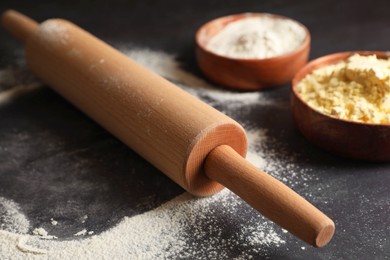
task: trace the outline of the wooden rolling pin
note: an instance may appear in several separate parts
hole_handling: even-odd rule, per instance
[[[242,157],[246,154],[247,143],[245,131],[238,123],[135,62],[100,40],[70,22],[59,19],[50,19],[38,25],[35,21],[13,10],[9,10],[2,14],[2,26],[24,43],[27,63],[30,69],[57,92],[142,156],[190,193],[199,196],[207,196],[219,191],[225,186],[234,192],[265,216],[308,243],[318,247],[326,245],[334,234],[334,224],[332,220],[284,184],[253,166]]]

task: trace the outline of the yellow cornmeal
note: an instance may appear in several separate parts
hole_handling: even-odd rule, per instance
[[[338,118],[360,122],[380,124],[384,124],[390,123],[390,60],[378,59],[375,55],[367,56],[362,56],[355,54],[343,62],[319,68],[308,75],[297,85],[297,91],[302,99],[311,107],[320,112]]]

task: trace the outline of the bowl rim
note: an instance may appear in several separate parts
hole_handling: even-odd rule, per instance
[[[296,20],[286,16],[264,12],[246,12],[242,13],[239,13],[222,16],[213,19],[201,25],[197,30],[195,34],[195,41],[198,48],[207,53],[214,56],[224,59],[233,61],[250,62],[268,61],[272,61],[289,58],[309,47],[311,42],[311,37],[310,32],[306,26],[300,22]],[[205,44],[200,43],[201,34],[205,29],[205,28],[218,21],[223,20],[229,20],[221,29],[227,26],[226,25],[236,21],[250,17],[258,17],[260,16],[267,16],[271,17],[275,19],[282,19],[289,20],[299,25],[305,32],[305,38],[302,42],[299,47],[292,50],[286,53],[272,57],[266,58],[234,58],[218,54],[206,48]]]
[[[345,119],[340,118],[323,113],[312,107],[308,103],[302,99],[300,95],[297,91],[297,87],[298,83],[302,81],[306,76],[315,70],[322,67],[333,64],[336,64],[346,59],[355,54],[366,56],[375,54],[379,59],[390,58],[390,51],[360,50],[356,50],[354,51],[349,51],[332,53],[327,55],[321,56],[312,60],[299,70],[295,75],[292,80],[291,87],[293,97],[297,99],[305,106],[313,112],[330,119],[349,124],[360,126],[383,127],[390,127],[390,123],[369,123],[356,121]],[[300,78],[300,80],[297,79]]]

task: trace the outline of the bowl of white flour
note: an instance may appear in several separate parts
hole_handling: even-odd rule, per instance
[[[198,65],[208,79],[223,86],[233,89],[244,90],[259,90],[282,85],[290,82],[296,72],[304,66],[307,62],[310,49],[310,33],[304,25],[292,19],[282,16],[263,13],[246,13],[221,17],[208,22],[199,28],[196,34],[196,52]]]

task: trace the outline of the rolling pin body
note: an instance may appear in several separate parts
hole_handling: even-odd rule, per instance
[[[202,196],[211,195],[226,186],[267,217],[310,244],[320,247],[328,243],[334,234],[334,222],[312,205],[282,183],[253,166],[243,158],[246,153],[247,142],[244,130],[238,123],[133,61],[103,42],[71,23],[60,19],[48,20],[39,25],[28,17],[14,11],[6,11],[2,17],[2,25],[26,44],[26,61],[31,70],[56,91],[81,110],[100,124],[188,191],[195,195]]]
[[[241,126],[233,120],[133,61],[105,43],[71,23],[60,19],[53,19],[44,22],[27,38],[25,50],[27,63],[31,70],[56,91],[163,172],[186,190],[198,196],[207,196],[220,190],[224,187],[209,179],[202,171],[203,162],[210,151],[221,144],[228,144],[245,157],[246,149],[246,136]]]

